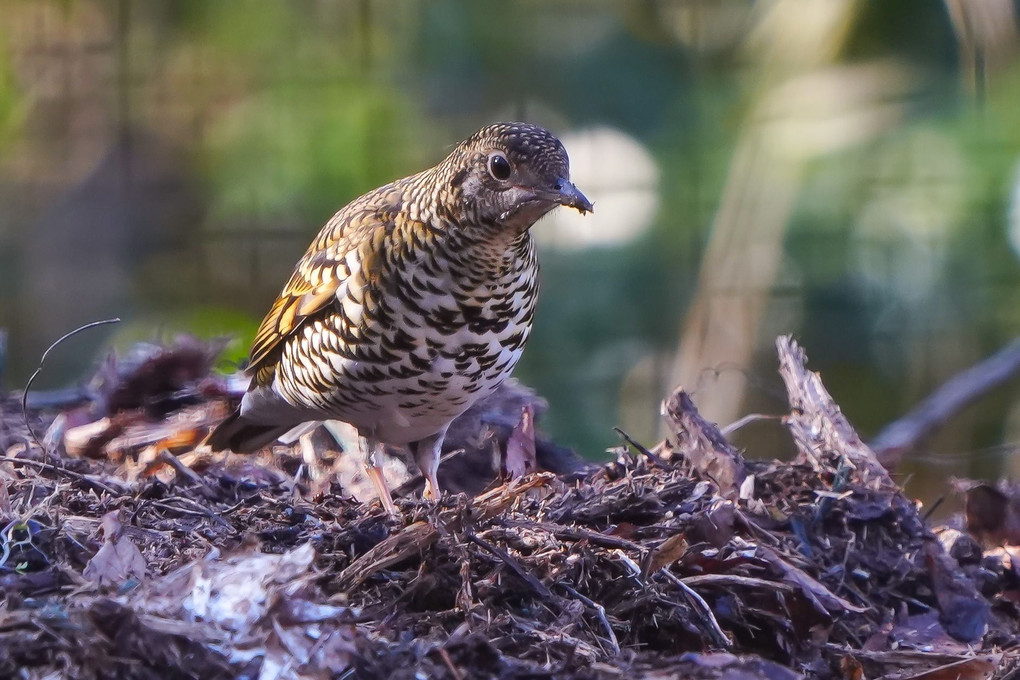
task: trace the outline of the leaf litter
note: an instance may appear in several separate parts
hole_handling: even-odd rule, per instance
[[[354,457],[321,428],[295,443],[251,456],[207,453],[198,444],[244,389],[242,381],[209,373],[222,344],[203,346],[191,339],[137,349],[132,360],[104,364],[95,390],[29,399],[28,420],[51,450],[43,452],[27,430],[17,394],[0,401],[0,678],[639,678],[643,679],[846,678],[1007,678],[1017,674],[1016,640],[1020,627],[1020,582],[1010,489],[970,483],[967,515],[934,529],[852,429],[794,341],[781,337],[777,344],[791,409],[783,420],[798,450],[792,461],[760,461],[734,448],[680,388],[662,406],[670,438],[648,448],[626,436],[609,464],[591,465],[546,438],[536,426],[546,407],[531,391],[512,382],[454,425],[441,471],[448,494],[436,505],[417,500],[421,482],[397,459],[390,472],[400,514],[391,518],[371,498]]]

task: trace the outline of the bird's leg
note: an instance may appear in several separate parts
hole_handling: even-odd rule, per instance
[[[442,446],[446,433],[446,427],[439,432],[414,442],[413,451],[416,462],[425,480],[425,485],[423,496],[426,500],[437,501],[442,496],[437,477],[437,473],[441,455]]]
[[[379,466],[377,458],[381,445],[378,441],[364,437],[358,438],[365,448],[365,472],[375,489],[377,496],[385,510],[394,517],[399,514],[386,484],[385,479]]]

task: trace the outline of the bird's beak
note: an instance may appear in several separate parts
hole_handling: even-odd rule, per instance
[[[553,190],[548,197],[550,199],[561,205],[573,208],[577,210],[582,214],[593,211],[593,204],[579,191],[575,185],[565,178],[562,178],[557,181]]]

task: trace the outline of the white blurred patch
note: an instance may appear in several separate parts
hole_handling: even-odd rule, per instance
[[[594,213],[582,216],[574,210],[559,208],[535,228],[534,233],[541,244],[564,249],[580,249],[588,247],[617,245],[634,239],[650,227],[659,206],[658,186],[660,174],[655,159],[638,141],[619,130],[607,127],[595,127],[564,134],[560,136],[570,156],[571,180],[595,205]]]

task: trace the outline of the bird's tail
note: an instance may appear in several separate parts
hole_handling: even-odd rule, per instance
[[[214,451],[224,450],[228,449],[236,453],[251,453],[271,443],[289,431],[294,426],[262,425],[249,422],[240,414],[240,409],[239,408],[213,429],[204,442]]]

